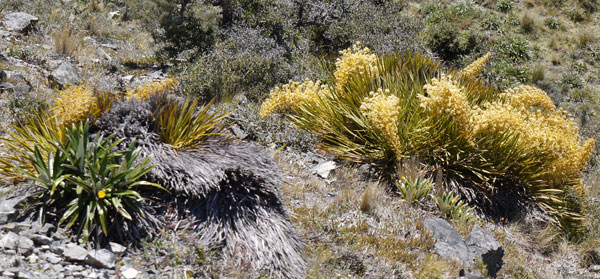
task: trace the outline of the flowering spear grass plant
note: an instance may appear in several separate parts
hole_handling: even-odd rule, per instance
[[[383,173],[392,177],[396,167],[402,164],[402,158],[417,156],[431,165],[439,167],[451,187],[472,203],[484,201],[489,206],[495,206],[495,194],[507,187],[519,189],[534,200],[538,206],[554,217],[552,221],[572,237],[580,233],[583,212],[578,204],[586,198],[581,176],[591,157],[594,143],[593,138],[582,142],[574,122],[565,112],[558,110],[542,89],[523,86],[501,92],[476,78],[492,55],[487,54],[462,71],[443,73],[437,61],[419,54],[398,54],[376,57],[367,49],[356,45],[342,52],[330,80],[322,82],[306,81],[311,84],[319,84],[319,94],[306,94],[301,98],[281,98],[276,90],[263,106],[262,116],[277,112],[285,113],[298,126],[320,137],[319,147],[341,158],[380,166]],[[271,106],[276,98],[278,106]]]

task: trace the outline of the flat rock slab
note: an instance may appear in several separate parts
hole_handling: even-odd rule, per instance
[[[2,24],[6,30],[11,31],[22,33],[26,33],[30,31],[39,20],[38,18],[32,15],[26,13],[20,12],[16,12],[14,13],[10,13],[4,16],[2,20]]]
[[[74,244],[69,244],[64,247],[63,255],[64,255],[66,259],[73,261],[84,261],[88,255],[88,251],[82,247],[78,245]]]
[[[426,229],[431,233],[436,241],[433,251],[444,258],[451,259],[455,259],[466,265],[470,265],[472,262],[472,257],[461,235],[446,221],[440,218],[430,218],[423,221]]]
[[[499,242],[495,238],[492,233],[487,230],[483,229],[477,225],[475,225],[470,234],[466,237],[465,242],[474,259],[480,257],[487,267],[488,275],[495,277],[497,273],[503,265],[503,261],[504,251]]]
[[[78,71],[71,63],[67,62],[63,62],[47,77],[53,87],[57,87],[59,89],[63,89],[68,86],[81,84],[82,80],[81,76]]]
[[[116,255],[111,252],[105,249],[101,249],[99,250],[92,250],[88,252],[85,262],[93,266],[100,268],[107,268],[111,269],[115,267],[116,263]]]

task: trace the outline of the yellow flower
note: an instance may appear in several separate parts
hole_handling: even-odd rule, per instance
[[[482,72],[483,69],[485,65],[489,60],[491,56],[491,55],[490,51],[483,56],[472,63],[460,72],[460,75],[464,77],[470,77],[474,78],[475,77]]]
[[[264,117],[277,111],[288,110],[296,111],[303,104],[314,103],[317,98],[329,95],[329,86],[321,84],[321,81],[314,82],[308,79],[303,83],[292,81],[282,86],[274,88],[270,93],[270,97],[262,104],[259,114]]]
[[[103,190],[99,190],[97,193],[98,198],[102,199],[106,197],[106,192]]]
[[[377,70],[376,66],[377,56],[371,52],[368,48],[362,48],[360,42],[356,42],[353,47],[342,51],[340,53],[343,57],[337,59],[336,63],[336,70],[334,73],[336,84],[336,89],[341,92],[350,78],[351,77],[356,74],[362,74],[368,71],[374,72]]]
[[[402,157],[403,149],[398,136],[398,132],[399,98],[394,95],[390,95],[389,90],[382,90],[381,88],[376,92],[370,92],[370,97],[366,97],[361,104],[360,110],[373,125],[377,129],[382,133],[385,138],[390,144],[398,160]]]

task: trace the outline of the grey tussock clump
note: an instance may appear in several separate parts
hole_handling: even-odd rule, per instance
[[[281,179],[271,155],[255,144],[229,141],[222,142],[217,139],[210,140],[197,151],[175,151],[172,146],[161,142],[154,123],[152,101],[123,101],[113,104],[112,109],[96,121],[94,133],[106,135],[115,134],[117,139],[124,138],[122,145],[128,145],[133,139],[141,149],[142,157],[151,157],[151,164],[156,165],[147,176],[147,180],[160,184],[169,190],[169,193],[159,193],[161,201],[155,205],[157,212],[166,212],[169,203],[175,204],[177,217],[181,220],[194,219],[194,232],[201,246],[222,250],[224,261],[237,267],[250,268],[256,274],[266,275],[276,278],[296,278],[303,277],[305,266],[301,253],[303,245],[289,220],[280,198]],[[158,218],[165,222],[164,216]]]

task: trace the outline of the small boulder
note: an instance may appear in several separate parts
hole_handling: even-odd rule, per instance
[[[110,251],[118,255],[120,255],[124,253],[127,249],[126,247],[114,242],[109,242]]]
[[[75,244],[69,243],[71,244],[67,244],[64,248],[63,255],[64,255],[66,259],[73,261],[84,261],[88,255],[88,251],[80,246]]]
[[[64,62],[58,66],[48,77],[49,83],[50,81],[51,86],[62,90],[66,87],[72,85],[76,85],[82,83],[82,79],[79,73],[75,67],[71,63],[67,62]]]
[[[5,29],[9,31],[12,31],[26,34],[32,29],[39,20],[38,18],[32,15],[26,13],[20,12],[9,13],[9,14],[5,15],[1,22]]]
[[[15,219],[17,215],[17,208],[18,204],[26,197],[17,197],[19,198],[5,199],[6,200],[0,199],[0,225],[5,224],[9,222],[13,222]]]
[[[472,258],[481,258],[484,264],[486,265],[489,276],[495,277],[497,273],[503,265],[503,261],[504,251],[499,242],[495,238],[492,233],[476,225],[475,224],[470,234],[466,237],[465,242],[471,254]]]
[[[101,249],[99,250],[92,250],[88,252],[85,262],[86,263],[99,268],[107,268],[111,269],[115,267],[116,263],[116,255],[111,252],[105,249]]]
[[[431,218],[424,220],[424,226],[433,236],[436,241],[432,251],[444,258],[451,259],[455,259],[466,265],[470,265],[472,263],[472,259],[468,249],[462,237],[446,220],[439,218]]]
[[[127,279],[131,279],[136,278],[139,272],[135,269],[131,267],[125,267],[121,273],[122,276]]]
[[[315,173],[319,175],[321,177],[325,179],[329,177],[330,172],[336,168],[336,166],[335,162],[331,161],[327,161],[327,162],[322,163],[313,168],[313,173]]]

